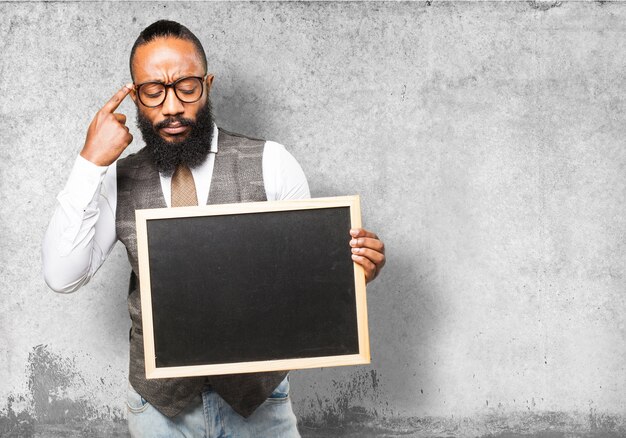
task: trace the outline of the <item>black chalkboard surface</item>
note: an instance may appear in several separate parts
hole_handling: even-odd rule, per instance
[[[369,363],[364,277],[362,269],[351,261],[349,228],[360,226],[359,199],[355,196],[304,200],[142,210],[137,210],[137,227],[147,378],[237,373]]]

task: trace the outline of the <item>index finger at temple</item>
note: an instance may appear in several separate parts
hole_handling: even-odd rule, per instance
[[[102,107],[102,111],[110,113],[113,113],[132,89],[132,83],[123,86],[119,91],[115,93],[109,101]]]

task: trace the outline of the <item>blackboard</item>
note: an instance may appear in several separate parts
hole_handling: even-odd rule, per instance
[[[370,363],[364,275],[362,268],[351,260],[348,229],[361,226],[358,196],[334,198],[141,210],[136,211],[146,371],[147,378],[174,377],[266,371]]]

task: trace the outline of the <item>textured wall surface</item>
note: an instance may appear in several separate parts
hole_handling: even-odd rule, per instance
[[[0,436],[127,436],[125,398],[129,322],[125,300],[129,266],[119,245],[89,285],[73,295],[57,295],[46,288],[41,275],[40,247],[42,236],[94,113],[129,77],[126,58],[139,31],[159,17],[186,23],[204,42],[215,78],[212,99],[219,124],[227,129],[283,142],[302,164],[314,196],[361,193],[365,226],[380,233],[389,249],[385,273],[368,288],[372,365],[293,372],[292,397],[303,436],[326,436],[626,436],[625,198],[626,194],[626,4],[554,2],[451,3],[61,3],[0,3]],[[131,152],[142,146],[130,100],[121,104],[135,137]]]

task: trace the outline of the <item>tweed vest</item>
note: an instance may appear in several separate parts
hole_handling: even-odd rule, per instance
[[[135,390],[147,401],[165,415],[172,417],[182,411],[192,399],[200,393],[206,382],[240,415],[247,417],[265,400],[285,377],[287,372],[256,373],[220,376],[156,379],[146,379],[145,372],[137,247],[136,240],[135,209],[167,207],[162,191],[159,174],[152,162],[147,147],[138,152],[119,160],[117,164],[117,194],[116,227],[117,238],[125,245],[132,270],[129,288],[128,305],[131,321],[129,379]],[[207,204],[266,201],[262,170],[262,160],[264,141],[249,138],[219,129],[218,134],[218,146]]]

